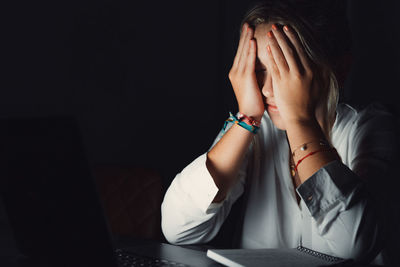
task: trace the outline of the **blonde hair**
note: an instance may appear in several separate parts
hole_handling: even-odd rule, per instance
[[[336,110],[339,100],[339,88],[336,76],[332,67],[333,64],[323,49],[321,44],[313,31],[314,25],[299,14],[297,7],[295,9],[284,1],[278,1],[274,2],[263,2],[255,5],[247,12],[242,21],[240,29],[242,29],[243,24],[247,23],[254,28],[261,24],[275,23],[282,25],[289,25],[297,32],[300,42],[304,47],[307,55],[315,67],[315,76],[320,82],[322,86],[318,107],[321,111],[323,116],[321,126],[329,142],[331,142],[331,131],[336,115]]]

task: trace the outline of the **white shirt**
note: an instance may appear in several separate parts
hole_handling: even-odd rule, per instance
[[[177,175],[166,192],[162,205],[162,229],[167,241],[176,244],[199,244],[208,242],[217,234],[222,224],[229,213],[233,203],[246,191],[246,198],[242,229],[238,235],[240,248],[291,248],[300,245],[331,255],[346,258],[359,258],[372,260],[380,250],[379,238],[383,235],[378,224],[379,209],[373,207],[373,197],[366,195],[370,182],[366,185],[365,181],[371,182],[371,187],[377,177],[370,177],[387,170],[388,160],[395,154],[395,138],[393,117],[378,105],[371,105],[360,112],[346,104],[338,104],[335,122],[332,131],[332,143],[341,157],[342,161],[333,161],[324,166],[296,189],[293,184],[289,167],[289,148],[285,131],[280,130],[274,126],[267,112],[264,113],[259,131],[254,138],[240,172],[238,182],[232,189],[224,201],[217,204],[212,202],[218,190],[206,166],[206,153],[196,159]],[[382,255],[378,255],[373,263],[383,263]],[[296,190],[301,198],[300,205],[296,204]],[[221,130],[213,145],[222,137],[225,131]]]

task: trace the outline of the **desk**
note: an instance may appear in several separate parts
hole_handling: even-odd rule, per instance
[[[125,237],[117,237],[113,240],[117,247],[140,254],[145,256],[168,259],[174,261],[180,261],[181,258],[183,263],[188,263],[188,262],[194,266],[207,267],[221,267],[222,265],[213,261],[206,256],[206,250],[213,247],[207,246],[196,246],[192,245],[184,246],[175,246],[160,242],[151,240],[134,239]],[[0,252],[0,267],[59,267],[53,264],[49,265],[28,261],[23,261],[17,262],[15,255],[11,254],[6,255]],[[376,267],[379,265],[362,265],[354,263],[343,265],[336,265],[334,266],[349,267]],[[64,267],[60,261],[60,266]],[[86,267],[92,267],[91,265]],[[114,266],[106,266],[110,267]]]
[[[212,247],[208,246],[196,246],[192,245],[182,246],[176,246],[160,242],[149,240],[142,240],[134,239],[123,237],[116,237],[114,240],[116,247],[130,251],[136,254],[157,258],[170,260],[186,264],[191,264],[191,266],[208,267],[217,267],[222,265],[210,259],[206,255],[207,249]]]
[[[115,241],[118,246],[123,248],[128,247],[126,248],[133,247],[140,250],[138,251],[143,253],[143,248],[151,249],[144,253],[145,255],[152,256],[160,256],[159,251],[154,250],[162,246],[167,246],[163,248],[168,249],[169,246],[173,246],[168,244],[147,240],[134,240],[129,238],[123,237],[116,237]],[[224,266],[209,259],[206,255],[207,249],[212,249],[213,247],[205,245],[187,245],[179,247],[183,248],[190,249],[197,252],[202,254],[206,260],[204,262],[199,264],[198,266]],[[371,265],[373,264],[365,265],[352,262],[342,264],[332,265],[330,266],[341,267],[385,267],[380,265]],[[267,263],[265,266],[268,267]],[[385,266],[390,267],[392,266]]]

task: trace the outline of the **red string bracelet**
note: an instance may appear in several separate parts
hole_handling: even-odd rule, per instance
[[[315,154],[319,152],[325,151],[329,151],[333,149],[331,148],[327,149],[321,149],[311,152],[302,158],[298,161],[295,167],[295,171],[297,172],[298,165],[305,159],[310,156]]]

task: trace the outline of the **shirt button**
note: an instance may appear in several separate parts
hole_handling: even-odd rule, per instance
[[[306,199],[309,201],[313,200],[312,199],[312,195],[311,195]]]

